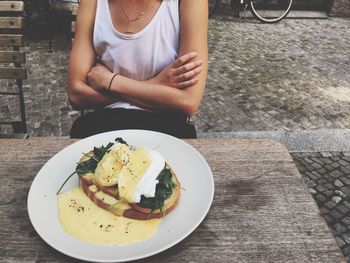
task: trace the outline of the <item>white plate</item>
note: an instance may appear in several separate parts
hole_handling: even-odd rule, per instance
[[[31,186],[28,197],[28,211],[30,219],[35,229],[44,241],[57,250],[72,257],[93,262],[119,262],[140,259],[153,255],[172,247],[194,231],[205,217],[212,203],[214,192],[214,182],[210,168],[200,153],[191,146],[183,141],[168,135],[155,132],[139,130],[123,130],[99,134],[79,141],[67,147],[55,155],[44,165],[35,178]],[[57,198],[56,193],[61,184],[76,167],[76,163],[84,152],[88,152],[95,146],[107,145],[109,141],[113,143],[116,137],[121,137],[131,145],[148,147],[156,150],[163,155],[175,172],[183,188],[180,201],[176,209],[168,215],[164,217],[156,235],[146,241],[126,246],[115,246],[111,247],[97,246],[82,242],[66,233],[61,226],[57,216]],[[62,191],[66,191],[78,185],[78,179],[75,175],[66,185]]]

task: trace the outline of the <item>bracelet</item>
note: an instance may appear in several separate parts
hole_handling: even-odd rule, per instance
[[[110,94],[111,88],[111,86],[114,79],[118,74],[117,74],[113,75],[113,76],[110,81],[108,88],[108,90],[107,90]]]

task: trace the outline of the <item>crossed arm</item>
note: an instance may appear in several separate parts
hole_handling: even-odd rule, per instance
[[[120,75],[116,76],[112,83],[110,91],[107,95],[104,91],[108,89],[113,73],[103,65],[95,65],[96,54],[92,45],[92,36],[96,5],[96,0],[81,0],[78,12],[76,34],[70,58],[69,73],[69,101],[75,109],[103,107],[120,100],[127,101],[149,109],[178,110],[185,112],[189,117],[197,111],[203,96],[207,73],[208,56],[207,45],[207,3],[203,0],[182,0],[180,10],[180,43],[179,58],[174,62],[166,67],[161,73],[146,81],[137,81]]]

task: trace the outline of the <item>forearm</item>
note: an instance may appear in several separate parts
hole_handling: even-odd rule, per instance
[[[75,88],[69,88],[69,101],[73,108],[78,110],[82,109],[95,108],[101,108],[111,104],[120,100],[120,99],[117,95],[109,94],[105,94],[98,92],[90,87],[82,81],[77,81],[77,83],[71,84]]]
[[[178,110],[183,112],[190,116],[194,114],[198,107],[202,98],[202,94],[196,94],[196,86],[191,87],[182,90],[164,85],[152,83],[152,81],[139,81],[131,79],[118,75],[112,83],[110,91],[112,94],[119,95],[129,101],[143,107],[151,109]]]

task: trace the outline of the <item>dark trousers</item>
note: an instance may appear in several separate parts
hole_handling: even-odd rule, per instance
[[[196,131],[194,125],[188,123],[188,118],[183,113],[177,112],[150,112],[141,110],[121,109],[103,109],[88,113],[77,118],[73,124],[70,133],[71,138],[83,138],[100,133],[116,130],[131,129],[141,129],[161,132],[180,138],[196,138]]]

